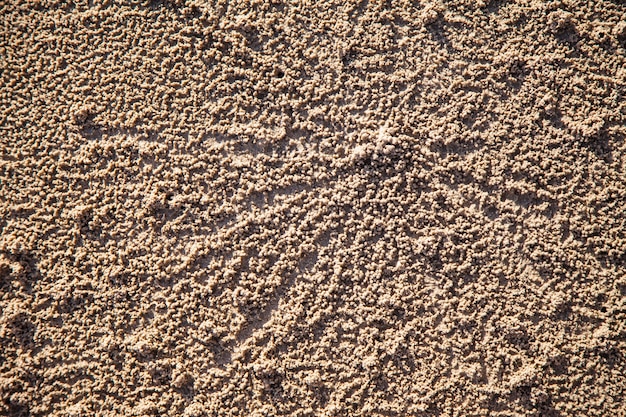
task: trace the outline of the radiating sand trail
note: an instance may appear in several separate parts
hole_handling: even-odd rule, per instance
[[[21,416],[373,416],[618,416],[626,414],[626,215],[626,5],[617,1],[470,1],[254,2],[244,1],[62,2],[44,1],[0,1],[0,415]]]

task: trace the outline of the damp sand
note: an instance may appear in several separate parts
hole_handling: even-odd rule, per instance
[[[626,6],[620,1],[409,1],[317,2],[243,1],[60,2],[14,0],[0,4],[0,416],[624,416],[626,412],[626,177]]]

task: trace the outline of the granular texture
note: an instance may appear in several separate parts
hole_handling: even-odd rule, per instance
[[[0,416],[625,416],[626,409],[626,5],[619,1],[224,1],[103,1],[3,0],[0,11]]]

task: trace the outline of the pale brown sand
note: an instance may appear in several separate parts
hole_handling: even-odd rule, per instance
[[[625,416],[626,375],[626,144],[626,5],[619,1],[345,2],[218,1],[189,3],[92,1],[88,4],[7,0],[1,2],[0,75],[1,142],[0,147],[0,416]]]

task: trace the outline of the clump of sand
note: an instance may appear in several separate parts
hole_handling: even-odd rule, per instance
[[[42,0],[7,2],[0,7],[2,19],[0,90],[0,414],[15,416],[159,415],[186,416],[444,416],[467,415],[615,416],[625,414],[626,254],[625,107],[626,8],[613,1],[298,2],[198,1],[59,2]]]

